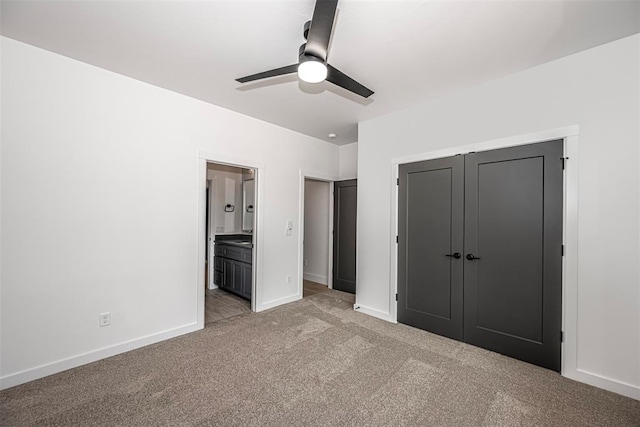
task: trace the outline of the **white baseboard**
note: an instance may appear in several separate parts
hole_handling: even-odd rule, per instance
[[[578,369],[575,371],[562,373],[565,377],[619,394],[633,399],[640,400],[640,387],[602,376],[598,374],[588,372],[583,370]]]
[[[389,313],[361,305],[356,303],[354,306],[354,310],[380,319],[394,323],[391,319]]]
[[[296,294],[294,295],[270,301],[265,303],[259,304],[256,308],[256,312],[260,312],[268,309],[292,302],[302,299],[302,295]]]
[[[149,345],[185,334],[196,331],[200,329],[195,321],[194,323],[175,328],[154,334],[88,352],[49,363],[33,368],[28,369],[15,373],[0,377],[0,389],[5,389],[54,374],[83,365]]]
[[[325,285],[329,284],[328,283],[328,280],[326,276],[316,275],[318,274],[308,273],[306,271],[303,275],[304,280],[312,281],[318,283]]]

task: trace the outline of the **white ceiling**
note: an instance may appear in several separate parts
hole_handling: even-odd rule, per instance
[[[364,100],[326,82],[314,85],[299,82],[295,74],[243,85],[236,82],[236,78],[297,62],[298,47],[303,43],[302,26],[312,15],[315,0],[208,1],[8,1],[2,0],[2,35],[177,92],[328,141],[331,131],[339,135],[333,142],[340,145],[357,141],[357,123],[457,90],[503,76],[589,48],[640,32],[640,1],[390,1],[340,0],[329,52],[329,63],[376,92],[370,99]]]

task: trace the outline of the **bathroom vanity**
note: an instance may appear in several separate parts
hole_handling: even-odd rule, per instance
[[[252,291],[252,254],[253,250],[252,235],[248,234],[215,235],[214,258],[214,283],[222,289],[233,293],[243,298],[250,300]]]

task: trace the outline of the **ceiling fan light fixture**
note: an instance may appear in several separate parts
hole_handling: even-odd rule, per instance
[[[326,64],[321,60],[309,55],[301,55],[298,70],[298,75],[301,80],[310,83],[318,83],[324,81],[327,77],[327,72],[328,72]]]

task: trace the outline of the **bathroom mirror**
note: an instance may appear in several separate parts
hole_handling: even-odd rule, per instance
[[[242,227],[243,231],[248,232],[252,232],[253,230],[255,203],[255,184],[254,178],[243,180],[243,200],[242,223]]]

